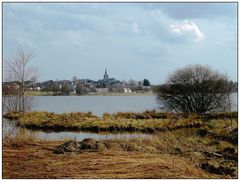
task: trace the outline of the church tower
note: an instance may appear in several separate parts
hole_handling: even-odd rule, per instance
[[[108,81],[109,75],[108,77],[107,70],[105,68],[105,72],[103,80],[106,81]]]

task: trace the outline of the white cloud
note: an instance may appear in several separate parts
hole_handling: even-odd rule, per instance
[[[171,24],[171,26],[170,26],[173,33],[175,33],[181,36],[187,36],[189,35],[194,37],[194,41],[199,42],[205,39],[205,35],[203,34],[195,23],[187,20],[186,19],[183,23],[179,24]]]

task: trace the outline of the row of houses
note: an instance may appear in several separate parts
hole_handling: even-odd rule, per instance
[[[140,93],[145,93],[151,91],[151,87],[149,86],[131,86],[119,84],[119,85],[108,86],[108,85],[104,87],[98,87],[94,84],[88,83],[82,81],[78,81],[76,84],[72,83],[68,83],[67,81],[54,81],[50,84],[48,80],[47,82],[39,83],[34,83],[30,85],[26,84],[25,86],[25,90],[32,91],[34,91],[55,92],[57,94],[64,94],[73,93],[80,94],[101,93],[115,92],[124,93],[131,93],[135,92]],[[12,83],[8,82],[9,83],[4,83],[3,88],[3,94],[7,94],[15,92],[20,89],[21,85],[20,84],[16,82]],[[78,88],[78,84],[79,86],[81,88]]]
[[[108,74],[106,69],[104,74],[103,79],[98,80],[96,81],[89,79],[79,79],[75,78],[75,79],[71,81],[69,80],[49,80],[47,81],[34,83],[30,81],[26,81],[25,84],[25,90],[47,91],[48,92],[50,91],[55,93],[56,95],[61,94],[67,94],[71,93],[80,94],[104,93],[113,92],[129,93],[136,92],[143,93],[151,91],[151,87],[149,86],[143,86],[141,82],[140,81],[137,83],[133,84],[133,80],[128,83],[123,81],[116,80],[115,78],[109,78]],[[10,89],[14,89],[16,90],[20,88],[20,83],[18,82],[5,82],[4,85],[5,89],[5,93],[9,91]]]

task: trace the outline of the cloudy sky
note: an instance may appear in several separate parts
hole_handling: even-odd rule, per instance
[[[37,56],[32,60],[31,65],[39,68],[39,81],[54,79],[71,79],[74,75],[80,78],[89,78],[95,80],[101,79],[105,68],[107,68],[109,76],[121,80],[126,80],[131,79],[140,80],[147,78],[154,84],[163,83],[169,74],[176,69],[191,64],[200,64],[207,65],[229,75],[235,82],[237,78],[237,3],[3,3],[3,56],[5,61],[17,48],[22,48],[29,51],[33,50],[37,50]]]

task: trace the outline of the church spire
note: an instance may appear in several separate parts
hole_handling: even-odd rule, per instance
[[[108,76],[106,68],[105,69],[104,79],[102,80],[107,81],[108,81],[109,76]]]

